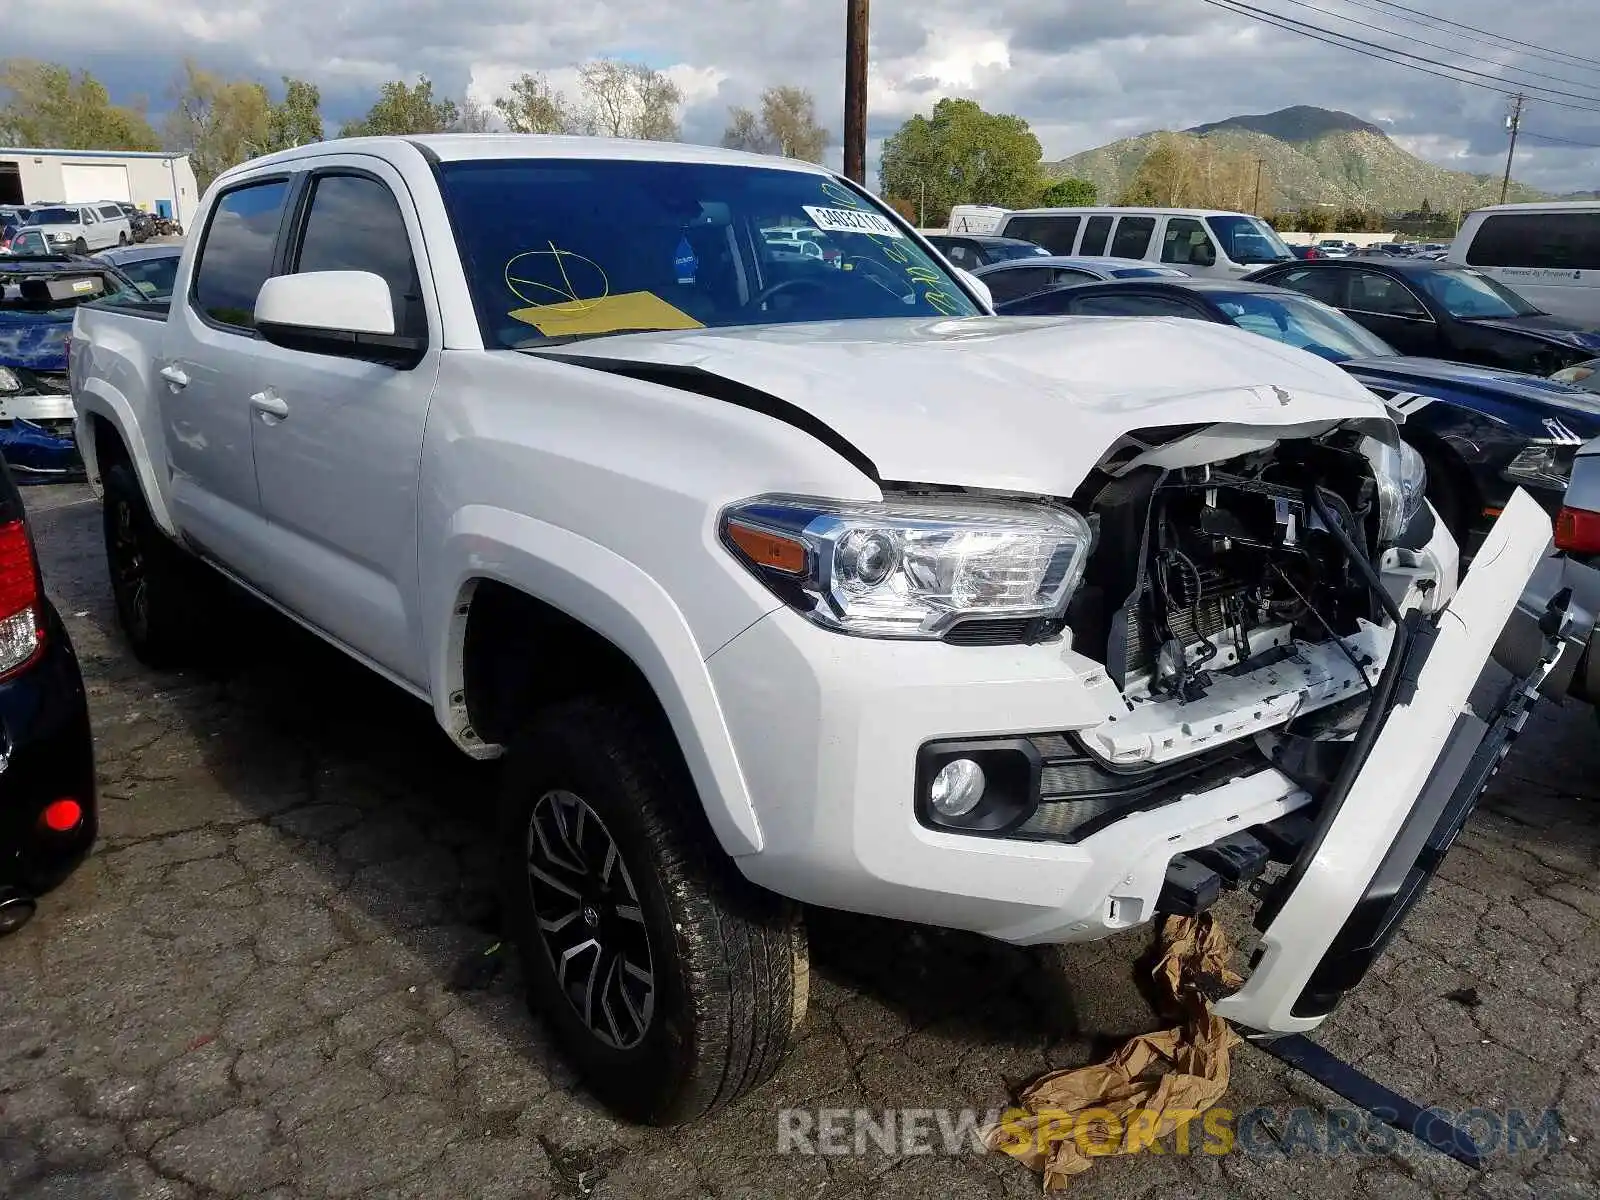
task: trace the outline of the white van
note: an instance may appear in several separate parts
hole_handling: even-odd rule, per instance
[[[27,225],[39,227],[55,252],[82,254],[128,244],[133,240],[129,219],[116,202],[105,202],[95,204],[34,206]]]
[[[1083,207],[1016,210],[1007,213],[995,231],[1000,235],[1035,242],[1056,255],[1139,259],[1175,266],[1191,275],[1234,278],[1268,264],[1293,260],[1294,254],[1267,222],[1257,217],[1235,212],[1152,208]]]
[[[991,234],[995,232],[999,224],[1012,211],[1002,207],[985,205],[956,205],[951,209],[946,231],[955,234]]]
[[[1448,253],[1448,261],[1468,265],[1490,275],[1548,313],[1600,327],[1600,201],[1501,205],[1474,211],[1467,216]]]

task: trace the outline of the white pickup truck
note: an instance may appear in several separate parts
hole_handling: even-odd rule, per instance
[[[1423,500],[1423,475],[1382,403],[1332,364],[1236,330],[1177,320],[1003,319],[902,220],[864,191],[818,166],[687,145],[536,137],[446,136],[327,141],[245,164],[222,175],[206,194],[168,303],[108,300],[79,310],[70,353],[80,446],[104,497],[106,546],[120,618],[137,654],[158,665],[186,652],[213,571],[262,598],[423,701],[466,755],[505,755],[504,905],[531,995],[596,1093],[628,1116],[663,1123],[692,1119],[775,1071],[807,1007],[802,903],[970,930],[1018,944],[1099,939],[1166,913],[1204,911],[1225,884],[1259,893],[1261,937],[1247,982],[1217,1010],[1261,1036],[1314,1028],[1381,950],[1486,783],[1542,675],[1537,668],[1480,717],[1467,698],[1551,531],[1537,504],[1515,496],[1458,591],[1456,547]],[[843,252],[834,261],[772,252],[762,229],[822,229]]]

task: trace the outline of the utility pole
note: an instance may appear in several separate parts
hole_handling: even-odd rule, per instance
[[[1265,158],[1258,157],[1256,161],[1257,168],[1256,177],[1254,206],[1252,210],[1253,215],[1260,216],[1260,209],[1262,175]]]
[[[1502,204],[1506,203],[1511,175],[1513,162],[1525,99],[1519,92],[1513,99],[1511,109],[1506,121],[1510,134],[1510,141],[1500,200]]]
[[[844,138],[844,174],[858,184],[866,186],[866,95],[868,51],[868,0],[847,0]]]

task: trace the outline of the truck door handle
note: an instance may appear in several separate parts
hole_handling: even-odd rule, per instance
[[[159,374],[176,390],[187,386],[191,379],[178,365],[170,364],[160,369]]]
[[[287,403],[270,388],[249,396],[250,404],[267,418],[279,420],[286,419],[290,412]]]

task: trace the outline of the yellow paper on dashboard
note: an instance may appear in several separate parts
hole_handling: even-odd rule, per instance
[[[647,290],[591,299],[569,300],[517,309],[508,314],[511,318],[530,325],[549,337],[579,334],[600,334],[630,330],[671,330],[704,328],[702,323]]]

